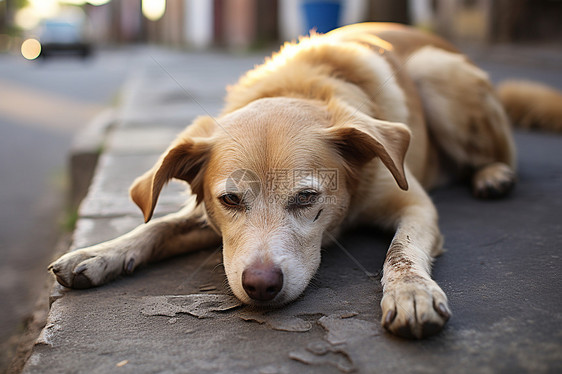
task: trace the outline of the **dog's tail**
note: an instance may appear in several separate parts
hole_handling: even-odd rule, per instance
[[[508,115],[515,126],[523,128],[558,132],[562,132],[562,93],[551,87],[541,83],[519,80],[510,80],[502,83],[496,88],[500,99],[505,108]]]

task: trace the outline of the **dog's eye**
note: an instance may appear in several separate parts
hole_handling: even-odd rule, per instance
[[[223,205],[224,205],[231,208],[236,208],[240,206],[241,205],[241,201],[240,197],[234,194],[227,193],[219,197],[219,199]]]
[[[289,208],[303,208],[308,207],[314,204],[317,200],[319,193],[313,190],[304,190],[297,193],[289,203]]]

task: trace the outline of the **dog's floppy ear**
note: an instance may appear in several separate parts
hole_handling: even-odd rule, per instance
[[[146,223],[150,220],[153,214],[161,189],[173,178],[184,180],[190,184],[192,192],[197,195],[198,203],[202,198],[202,170],[207,160],[211,145],[207,139],[190,138],[179,140],[163,154],[154,167],[138,178],[134,181],[129,191],[132,199],[139,207],[142,211]]]
[[[215,129],[216,122],[212,117],[202,116],[195,119],[192,125],[183,132],[160,158],[154,167],[134,181],[129,191],[132,199],[142,211],[146,223],[151,219],[161,190],[170,179],[174,178],[186,181],[190,184],[192,193],[196,194],[198,204],[203,198],[203,179],[204,169],[207,162],[212,145],[212,135]]]
[[[335,143],[339,151],[346,160],[355,166],[361,166],[370,161],[375,157],[379,157],[382,162],[392,174],[400,188],[404,190],[408,190],[408,183],[405,175],[404,166],[404,160],[408,148],[411,135],[410,131],[406,125],[400,123],[384,121],[365,116],[361,116],[360,118],[356,118],[353,122],[342,125],[336,125],[328,129],[331,138]]]

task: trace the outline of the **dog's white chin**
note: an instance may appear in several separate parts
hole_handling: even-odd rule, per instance
[[[282,292],[273,299],[266,301],[255,300],[250,298],[244,291],[239,292],[233,290],[234,295],[244,304],[258,307],[271,308],[279,308],[284,306],[292,302],[300,296],[306,287],[299,293],[294,295],[289,295],[284,292]]]
[[[320,264],[320,245],[312,251],[316,255],[310,256],[305,260],[290,258],[280,259],[279,257],[275,263],[282,269],[284,281],[283,287],[278,295],[271,300],[266,301],[256,300],[249,297],[242,284],[241,274],[245,268],[245,264],[234,262],[224,261],[225,271],[230,288],[236,297],[244,304],[265,307],[281,307],[294,301],[305,291],[314,275],[317,271]]]
[[[297,281],[293,280],[290,284],[285,283],[283,288],[279,294],[274,299],[266,301],[255,300],[249,297],[242,287],[240,279],[239,284],[233,284],[227,276],[231,290],[238,299],[244,304],[262,307],[281,307],[290,303],[297,299],[307,288],[314,273],[307,279],[300,279]]]

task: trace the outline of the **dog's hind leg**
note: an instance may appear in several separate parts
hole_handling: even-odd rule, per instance
[[[87,288],[103,284],[122,274],[130,274],[140,265],[175,255],[220,244],[220,236],[213,231],[206,223],[201,207],[195,208],[191,205],[174,214],[159,218],[140,226],[128,233],[115,239],[89,247],[70,252],[62,256],[48,267],[61,285],[72,288]]]
[[[406,66],[418,89],[422,101],[432,140],[460,174],[468,173],[471,179],[473,194],[478,197],[485,198],[501,197],[509,192],[515,183],[515,149],[508,118],[502,105],[496,96],[487,74],[469,62],[464,55],[446,51],[433,47],[424,47],[409,58]]]

